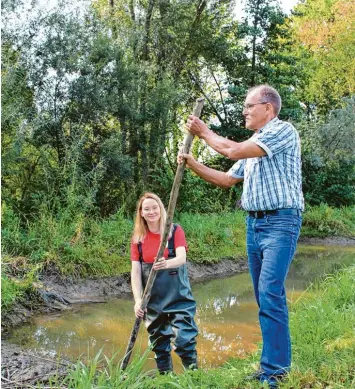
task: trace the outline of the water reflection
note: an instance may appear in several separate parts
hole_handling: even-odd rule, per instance
[[[43,316],[36,317],[32,322],[14,330],[10,337],[10,341],[31,349],[44,350],[53,356],[60,354],[75,358],[95,355],[102,347],[105,355],[110,356],[119,350],[117,358],[122,357],[134,320],[132,301],[113,299],[104,304],[83,305],[59,315]],[[219,365],[232,356],[244,357],[247,353],[256,349],[256,343],[261,339],[257,316],[257,310],[249,274],[240,274],[229,278],[210,281],[193,287],[193,292],[198,305],[196,321],[199,327],[198,349],[200,365],[206,367]],[[291,303],[300,298],[309,285],[319,276],[333,272],[341,266],[354,263],[354,250],[318,250],[300,247],[298,254],[291,267],[287,282],[288,298]],[[143,353],[147,346],[147,335],[143,325],[140,331],[134,351]],[[176,372],[182,369],[178,357],[174,356],[174,364]],[[152,354],[151,359],[147,364],[147,369],[155,368]]]

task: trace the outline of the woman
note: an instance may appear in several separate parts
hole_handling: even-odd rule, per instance
[[[170,232],[168,246],[165,250],[164,255],[153,265],[154,260],[157,254],[163,233],[166,220],[166,212],[160,198],[152,193],[145,193],[138,202],[134,231],[131,244],[131,257],[132,265],[131,276],[132,288],[135,301],[134,309],[136,317],[143,318],[144,312],[140,309],[144,287],[152,266],[157,273],[147,308],[146,321],[146,326],[149,336],[149,341],[153,346],[156,361],[159,372],[163,374],[173,370],[171,355],[171,342],[173,342],[175,351],[180,357],[185,368],[197,368],[196,337],[198,333],[194,318],[196,310],[196,304],[192,295],[187,273],[186,262],[186,250],[187,246],[183,229],[177,225],[173,225]]]

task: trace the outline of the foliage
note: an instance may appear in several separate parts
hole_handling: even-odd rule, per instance
[[[323,203],[318,207],[307,207],[303,220],[302,229],[302,236],[317,236],[321,237],[332,236],[354,236],[355,230],[355,211],[354,207],[345,208],[332,208]]]
[[[10,279],[5,275],[1,275],[1,301],[2,313],[6,312],[13,304],[21,298],[24,292],[23,288],[17,283],[16,283]]]
[[[142,388],[145,384],[149,383],[149,377],[152,373],[142,371],[142,368],[147,359],[150,350],[149,347],[142,357],[135,357],[124,373],[120,368],[120,362],[117,363],[117,359],[114,354],[110,359],[108,358],[100,352],[86,363],[78,361],[70,373],[60,384],[66,386],[73,388],[84,388],[101,387],[119,389],[131,388],[134,389]],[[104,364],[105,368],[101,369]]]
[[[350,96],[355,93],[355,3],[351,0],[308,0],[297,5],[292,20],[292,27],[295,39],[295,51],[299,50],[299,60],[304,68],[306,75],[301,91],[302,97],[309,109],[316,108],[319,113],[326,114],[329,109],[338,108],[341,104],[341,98]]]
[[[20,223],[11,210],[7,209],[3,216],[4,222],[7,227],[3,229],[3,251],[13,257],[25,257],[33,266],[40,265],[39,270],[44,271],[54,265],[61,273],[79,277],[98,275],[106,275],[117,274],[129,270],[128,253],[130,237],[132,230],[132,223],[123,218],[121,214],[112,215],[109,219],[103,220],[88,219],[79,214],[74,218],[70,215],[63,213],[55,219],[50,212],[43,209],[39,220],[31,223],[25,228],[21,227]]]
[[[3,199],[19,218],[22,226],[41,215],[43,205],[56,218],[66,213],[75,219],[92,215],[106,217],[122,209],[130,217],[134,211],[136,200],[145,190],[157,191],[167,201],[176,165],[176,156],[183,134],[180,130],[181,124],[191,110],[195,97],[202,94],[207,99],[204,114],[217,133],[240,141],[250,136],[250,132],[244,130],[241,106],[247,88],[255,83],[268,82],[279,89],[283,99],[282,118],[297,120],[302,116],[298,98],[303,97],[302,88],[312,82],[310,73],[305,77],[297,49],[292,43],[293,36],[301,36],[303,23],[314,11],[316,0],[306,2],[291,20],[282,13],[276,1],[248,0],[245,4],[245,16],[240,22],[233,18],[233,2],[228,0],[137,2],[97,0],[93,2],[79,2],[77,8],[65,1],[48,13],[34,4],[29,13],[24,2],[4,3],[2,88],[3,92],[2,118],[3,184]],[[352,134],[350,129],[352,104],[344,102],[343,111],[331,114],[322,131],[306,133],[305,138],[311,147],[321,147],[321,152],[305,154],[305,196],[313,205],[325,202],[335,205],[353,204],[352,185],[352,158],[344,158],[347,149],[332,140],[336,129],[342,134]],[[229,191],[216,188],[188,173],[181,190],[180,211],[218,212],[232,208],[240,195],[240,188]],[[193,153],[197,158],[215,168],[225,170],[231,166],[229,162],[212,154],[202,142],[194,142]],[[344,14],[352,27],[352,7],[344,0],[336,0],[324,5],[315,25],[315,32],[321,25],[322,17],[330,12],[336,15]],[[344,30],[344,37],[334,36],[334,28],[345,29],[338,17],[330,25],[327,37],[346,57],[352,50],[345,50],[352,38],[352,28]],[[318,51],[315,36],[304,59]],[[328,149],[328,143],[332,142],[332,158],[326,158],[323,151]],[[315,126],[315,118],[308,116],[310,128]],[[318,102],[307,97],[307,105]],[[313,161],[318,159],[322,162],[316,167]],[[17,19],[23,20],[22,25],[16,24]]]
[[[311,204],[327,203],[334,206],[351,205],[355,203],[355,168],[354,145],[355,133],[355,95],[352,98],[344,99],[344,107],[331,111],[327,119],[324,123],[313,124],[309,122],[304,122],[300,127],[303,150],[303,186],[306,200]]]
[[[181,214],[178,221],[183,227],[188,238],[188,257],[195,262],[217,262],[224,258],[237,258],[245,255],[245,214],[241,211],[234,213],[223,213],[223,217],[219,214],[207,214],[209,215],[196,214],[192,215],[188,214]]]

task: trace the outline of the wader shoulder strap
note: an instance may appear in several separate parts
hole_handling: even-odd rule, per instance
[[[142,247],[142,243],[140,242],[138,242],[137,247],[138,245],[139,259],[140,263],[144,262],[143,261],[143,256]]]
[[[173,224],[172,236],[171,237],[168,241],[168,258],[174,258],[176,257],[175,246],[175,232],[178,226],[177,224]]]

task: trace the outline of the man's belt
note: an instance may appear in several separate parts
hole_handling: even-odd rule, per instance
[[[259,211],[248,211],[249,215],[250,216],[254,218],[263,218],[268,215],[285,216],[293,215],[300,216],[301,216],[302,212],[298,209],[292,208],[286,208],[282,209],[273,210]]]

